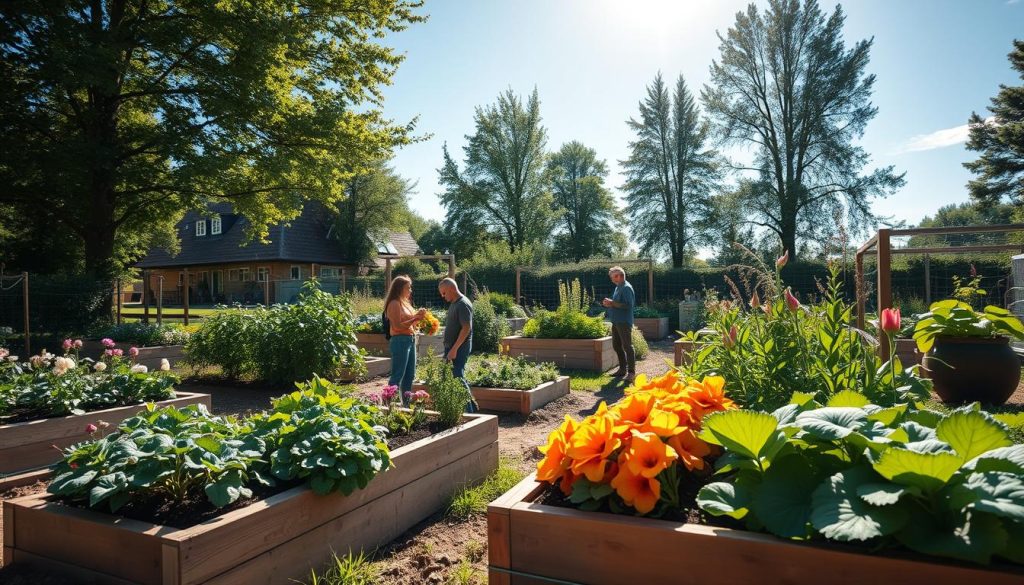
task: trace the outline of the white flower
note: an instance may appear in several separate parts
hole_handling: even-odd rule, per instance
[[[168,359],[164,358],[162,358],[160,362],[160,366],[159,367],[160,371],[165,371],[165,372],[170,370],[170,364]]]
[[[75,361],[69,357],[57,357],[54,361],[54,366],[53,371],[55,375],[60,376],[76,367]]]
[[[17,362],[19,358],[19,357],[15,355],[10,355],[12,356],[8,356],[7,359],[10,362]]]
[[[148,368],[144,365],[140,364],[136,364],[131,367],[130,372],[133,373],[148,373]]]
[[[97,372],[102,372],[106,370],[108,365],[104,362],[97,362],[94,366],[94,370]]]

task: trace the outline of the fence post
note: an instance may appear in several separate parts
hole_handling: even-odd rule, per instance
[[[648,306],[653,306],[654,300],[654,287],[653,264],[653,259],[648,259]]]
[[[158,276],[158,285],[157,308],[157,324],[162,326],[162,305],[163,289],[164,277],[162,274]]]
[[[448,270],[448,277],[455,279],[455,258],[454,254],[450,254],[448,258],[449,269]]]
[[[183,272],[183,323],[185,326],[189,325],[189,293],[190,289],[189,282],[189,274],[187,266]]]
[[[891,308],[891,245],[889,228],[883,228],[878,231],[877,253],[878,263],[877,289],[878,301],[877,309],[879,317],[878,337],[879,341],[879,354],[883,362],[889,359],[889,335],[881,329],[881,314],[884,309]]]
[[[864,275],[863,254],[859,251],[855,257],[855,286],[857,301],[857,328],[863,331],[865,326],[866,292],[863,287],[864,283]]]
[[[116,324],[121,326],[122,322],[122,307],[123,299],[122,282],[120,278],[117,281],[116,292],[117,296],[116,317]]]
[[[385,279],[384,288],[386,292],[390,285],[392,277],[392,269],[391,258],[386,258],[385,273]]]
[[[26,355],[31,357],[30,330],[30,321],[29,317],[30,313],[29,304],[29,275],[27,271],[22,272],[23,296],[24,320],[25,348]]]
[[[931,289],[930,266],[930,254],[924,254],[925,294],[925,302],[929,307],[931,304]]]
[[[143,281],[142,291],[143,299],[143,307],[144,311],[143,320],[144,324],[149,324],[149,288],[150,274],[149,270],[144,270],[142,275]]]
[[[270,275],[268,270],[264,282],[264,298],[265,306],[270,307],[269,283],[270,283],[269,278]]]
[[[521,285],[521,267],[517,266],[515,274],[515,302],[518,304],[522,304]]]

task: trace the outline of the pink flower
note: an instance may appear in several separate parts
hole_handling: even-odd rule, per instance
[[[399,390],[397,385],[389,385],[382,388],[381,395],[382,399],[389,402],[397,395]]]
[[[108,338],[102,338],[101,342],[103,346],[104,347],[108,349],[114,348],[116,344],[115,343],[112,339]]]
[[[887,309],[882,310],[880,326],[882,330],[888,333],[898,332],[901,327],[901,318],[899,309]]]
[[[800,307],[800,303],[796,297],[792,294],[790,289],[788,287],[785,292],[785,300],[788,308],[792,311],[796,311]]]
[[[424,401],[430,398],[429,393],[424,390],[418,390],[412,394],[412,400],[419,401]]]
[[[789,252],[790,251],[786,250],[783,255],[779,257],[776,261],[775,265],[777,270],[781,270],[788,262],[789,258]]]
[[[756,309],[761,306],[761,301],[758,292],[755,290],[751,298],[750,303],[751,308]]]
[[[83,341],[80,339],[76,339],[78,340],[74,340],[73,345],[75,349],[81,349],[83,346]]]
[[[122,349],[114,349],[110,350],[112,352],[111,355],[117,357],[122,357],[124,353]]]
[[[738,336],[738,330],[736,325],[734,324],[727,333],[723,334],[723,344],[727,349],[731,349],[736,345]]]
[[[129,354],[132,359],[133,359],[137,358],[139,354],[139,350],[138,348],[133,346],[129,350]]]
[[[63,350],[66,352],[70,351],[74,345],[74,342],[70,339],[65,339],[62,344]]]
[[[98,428],[95,424],[89,423],[91,424],[86,425],[85,429],[87,433],[91,434],[97,432]]]

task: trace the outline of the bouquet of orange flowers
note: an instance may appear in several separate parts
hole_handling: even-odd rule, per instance
[[[736,408],[735,403],[724,395],[724,378],[708,377],[701,381],[680,379],[678,371],[672,370],[662,376],[649,380],[641,374],[626,391],[626,397],[609,407],[603,401],[595,413],[578,422],[567,415],[561,426],[550,434],[546,445],[540,449],[545,456],[538,464],[537,479],[560,487],[562,492],[583,509],[597,509],[607,502],[612,511],[624,511],[627,505],[642,515],[650,513],[662,502],[658,513],[682,506],[678,500],[679,484],[682,473],[706,468],[704,457],[711,454],[711,447],[698,437],[702,418],[709,413]]]
[[[436,335],[440,329],[440,322],[437,318],[431,311],[427,310],[424,316],[416,325],[417,330],[425,335]]]

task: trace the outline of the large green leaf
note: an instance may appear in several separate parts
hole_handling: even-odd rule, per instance
[[[1005,428],[986,413],[973,410],[958,410],[940,421],[936,427],[936,434],[937,438],[948,443],[961,457],[965,461],[970,460],[981,454],[994,449],[1012,445]]]
[[[956,508],[970,507],[975,510],[988,513],[1018,522],[1024,522],[1024,480],[1019,474],[992,471],[983,473],[972,473],[964,483],[955,487],[950,494],[950,505]]]
[[[802,430],[818,438],[826,440],[836,440],[841,439],[862,428],[867,420],[867,415],[862,409],[850,407],[824,407],[802,413],[798,415],[795,422]]]
[[[857,495],[867,503],[876,506],[885,506],[895,504],[904,496],[917,495],[921,494],[920,489],[915,486],[909,486],[879,481],[864,483],[857,487]]]
[[[1024,445],[1017,444],[1009,447],[1005,447],[986,452],[963,466],[965,470],[982,472],[991,471],[1003,471],[1011,473],[1024,474]]]
[[[873,464],[874,470],[887,479],[894,481],[900,484],[917,486],[927,492],[934,492],[943,487],[950,478],[961,466],[961,458],[955,454],[949,452],[921,453],[901,448],[890,448],[882,454],[877,462]]]
[[[998,554],[1001,556],[1015,563],[1024,564],[1024,523],[1016,522],[1003,522],[1002,525],[1008,535],[1008,541],[1006,547]]]
[[[813,493],[813,509],[811,521],[815,529],[828,538],[841,541],[863,541],[892,534],[901,529],[907,521],[908,513],[902,506],[875,506],[866,502],[858,493],[865,485],[877,485],[879,478],[869,467],[857,466],[834,475],[823,482]]]
[[[729,450],[749,458],[757,460],[764,458],[770,459],[785,444],[786,436],[778,430],[778,420],[770,414],[745,410],[732,410],[712,414],[704,419],[701,438],[710,443],[722,446]]]
[[[826,404],[827,407],[849,407],[860,408],[870,404],[869,399],[861,393],[851,390],[843,390],[833,395]]]
[[[48,488],[49,493],[57,495],[66,495],[75,493],[83,489],[97,476],[97,472],[93,470],[73,470],[57,476],[51,482]]]
[[[811,512],[811,494],[821,479],[807,461],[801,455],[792,455],[777,459],[767,471],[750,507],[753,512],[769,531],[779,536],[787,538],[806,538],[809,534],[808,524]]]
[[[750,490],[743,486],[724,482],[714,482],[703,487],[699,492],[696,500],[699,507],[703,510],[715,516],[729,516],[739,520],[747,515],[752,496]]]
[[[896,534],[896,538],[906,546],[921,553],[969,561],[988,565],[992,556],[1005,551],[1009,536],[1000,519],[984,513],[968,512],[940,517],[923,508],[911,508],[912,514],[904,529]]]

